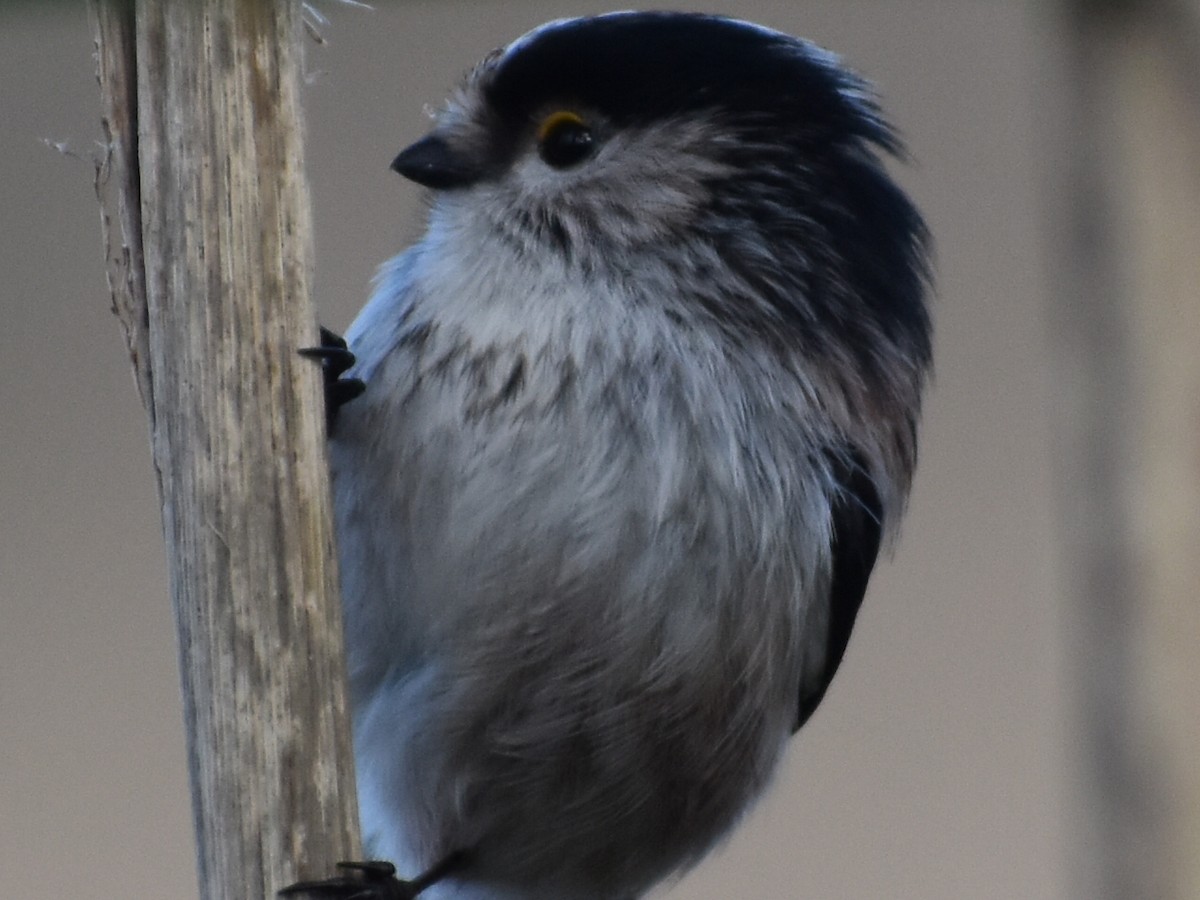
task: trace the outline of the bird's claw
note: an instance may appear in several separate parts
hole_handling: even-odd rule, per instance
[[[343,861],[336,865],[345,873],[326,880],[299,882],[283,888],[276,894],[281,897],[306,896],[315,900],[414,900],[425,885],[403,881],[395,877],[396,868],[388,861]]]
[[[463,866],[467,859],[468,853],[457,851],[449,854],[420,876],[410,881],[395,878],[396,869],[392,863],[385,861],[343,861],[336,865],[345,873],[326,880],[301,882],[280,889],[278,896],[306,895],[313,900],[413,900],[427,888]]]
[[[345,378],[341,376],[355,364],[355,355],[350,351],[344,338],[324,327],[320,328],[321,346],[304,348],[298,351],[304,357],[318,361],[322,368],[325,402],[327,432],[332,433],[339,409],[347,403],[362,394],[365,389],[365,383],[359,378]]]

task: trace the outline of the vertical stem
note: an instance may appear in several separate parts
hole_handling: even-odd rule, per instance
[[[303,168],[299,3],[273,0],[97,0],[98,60],[111,146],[110,166],[122,246],[109,234],[110,278],[150,417],[153,458],[159,474],[170,583],[177,623],[202,898],[265,898],[296,877],[325,873],[337,859],[359,856],[342,641],[318,372],[295,351],[316,341],[311,289],[312,247],[309,201]]]
[[[1200,689],[1200,537],[1200,251],[1200,6],[1180,0],[1071,0],[1063,34],[1071,63],[1072,117],[1063,130],[1060,155],[1069,228],[1064,234],[1063,278],[1055,315],[1060,401],[1059,434],[1065,497],[1064,536],[1078,591],[1073,615],[1083,735],[1080,896],[1095,900],[1200,897]]]

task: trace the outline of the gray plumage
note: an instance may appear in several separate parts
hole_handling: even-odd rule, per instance
[[[770,779],[788,737],[824,692],[849,632],[880,535],[893,533],[915,465],[915,426],[929,354],[922,224],[875,157],[894,144],[864,85],[811,45],[742,22],[676,14],[627,14],[549,24],[484,61],[451,99],[413,177],[435,185],[425,237],[382,269],[374,295],[347,335],[366,392],[340,411],[332,451],[362,816],[370,851],[414,875],[454,850],[470,851],[466,866],[422,897],[605,900],[633,897],[698,860],[740,817]],[[539,124],[563,108],[587,122],[587,156],[566,166],[549,165],[538,147]],[[776,69],[804,83],[779,82],[775,98],[723,69],[749,55],[777,55]],[[652,78],[710,80],[658,95]],[[630,82],[626,107],[620,83],[588,93],[602,71]],[[684,28],[686,50],[661,41]]]

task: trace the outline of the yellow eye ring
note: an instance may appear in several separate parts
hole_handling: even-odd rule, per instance
[[[539,144],[543,143],[556,131],[564,126],[573,126],[587,130],[588,126],[582,117],[572,111],[560,110],[549,114],[543,119],[538,128],[537,135],[537,140]]]
[[[592,154],[594,147],[594,140],[592,132],[586,121],[576,113],[565,110],[559,110],[548,115],[541,122],[537,130],[538,152],[544,162],[556,169],[564,169],[576,165]]]

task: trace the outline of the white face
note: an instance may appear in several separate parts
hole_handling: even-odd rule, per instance
[[[445,225],[469,217],[533,252],[564,252],[589,271],[608,269],[618,253],[629,269],[629,256],[661,252],[664,241],[677,245],[694,230],[697,210],[709,199],[709,183],[730,176],[730,167],[719,161],[717,152],[723,137],[718,125],[693,118],[668,120],[637,128],[619,128],[595,110],[566,106],[541,109],[517,136],[517,144],[505,169],[464,189],[438,194],[433,218]],[[438,131],[472,155],[487,156],[496,137],[490,131],[474,77],[439,118]],[[583,121],[594,139],[594,151],[578,163],[560,167],[549,164],[539,151],[539,131],[546,121],[564,112]]]
[[[695,227],[697,209],[709,199],[706,184],[729,174],[729,168],[716,160],[712,151],[719,137],[714,126],[692,120],[668,120],[645,128],[618,130],[583,110],[585,120],[595,121],[598,144],[595,155],[568,169],[556,169],[547,164],[532,145],[525,148],[499,187],[515,203],[537,207],[559,215],[577,247],[593,242],[604,246],[605,251],[637,252],[644,245],[667,239],[681,240]]]

